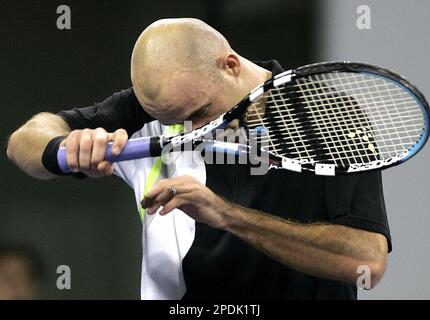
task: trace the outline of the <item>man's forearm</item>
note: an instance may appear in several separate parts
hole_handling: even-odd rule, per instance
[[[303,224],[295,223],[254,210],[233,205],[231,210],[226,212],[227,220],[226,230],[234,234],[266,254],[295,270],[319,277],[342,281],[355,284],[358,277],[357,266],[364,265],[370,267],[373,287],[383,275],[385,269],[387,250],[386,238],[382,235],[342,226],[327,224]]]
[[[54,137],[63,135],[66,136],[70,133],[70,129],[64,120],[59,116],[49,113],[41,113],[36,115],[11,135],[8,143],[7,154],[10,160],[17,164],[24,171],[34,177],[41,179],[48,179],[54,177],[54,175],[45,169],[41,162],[43,153],[47,145]]]

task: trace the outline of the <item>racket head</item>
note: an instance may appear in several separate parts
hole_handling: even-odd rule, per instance
[[[249,140],[255,140],[269,157],[268,161],[274,166],[295,171],[308,171],[323,175],[332,175],[388,168],[406,161],[422,149],[429,136],[429,106],[423,94],[413,85],[403,77],[387,69],[363,63],[349,62],[324,62],[305,66],[279,74],[255,89],[223,118],[225,122],[240,116],[240,122],[247,130]],[[260,138],[262,127],[269,139]]]

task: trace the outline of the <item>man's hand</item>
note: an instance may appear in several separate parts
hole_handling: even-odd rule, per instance
[[[226,217],[225,213],[231,208],[231,204],[219,197],[193,177],[189,176],[182,176],[171,179],[166,179],[159,182],[147,193],[141,203],[142,208],[147,209],[147,214],[154,214],[163,205],[163,209],[160,211],[160,215],[165,215],[176,208],[181,210],[197,221],[208,225],[214,228],[223,229],[226,225]]]
[[[107,144],[111,141],[113,141],[112,154],[116,155],[120,154],[127,142],[128,138],[127,132],[123,129],[119,129],[112,133],[108,133],[102,128],[77,130],[72,131],[64,141],[62,141],[61,146],[66,146],[67,162],[72,172],[82,172],[89,176],[94,178],[103,176],[112,175],[113,171],[113,164],[104,160]]]
[[[141,203],[142,207],[147,209],[147,214],[154,214],[161,206],[160,215],[164,215],[177,208],[183,211],[198,222],[204,223],[212,227],[228,231],[274,259],[296,270],[318,277],[342,281],[355,285],[357,280],[357,268],[362,265],[368,266],[371,271],[371,286],[374,287],[384,274],[387,258],[387,242],[385,236],[380,234],[338,225],[326,223],[306,224],[296,223],[255,210],[232,204],[220,198],[194,178],[189,176],[183,176],[175,178],[163,180],[156,184],[145,196]]]

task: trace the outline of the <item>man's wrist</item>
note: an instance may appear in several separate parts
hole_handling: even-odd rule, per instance
[[[62,141],[66,139],[66,137],[64,136],[57,136],[50,140],[45,148],[45,149],[42,156],[42,164],[46,170],[56,175],[68,175],[64,173],[63,173],[60,168],[58,163],[57,156],[58,150]]]
[[[65,173],[61,170],[59,166],[57,157],[58,151],[62,142],[66,139],[66,136],[57,136],[50,140],[44,150],[42,157],[42,164],[45,169],[54,174],[58,176],[72,176],[76,178],[82,179],[88,177],[84,173],[80,172],[76,173]]]

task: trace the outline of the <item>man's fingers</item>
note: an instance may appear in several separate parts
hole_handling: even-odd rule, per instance
[[[143,208],[148,208],[149,213],[155,212],[159,207],[161,205],[170,200],[173,196],[173,194],[171,190],[167,188],[163,185],[157,185],[146,194],[141,202],[142,209]]]
[[[80,170],[90,170],[91,168],[91,157],[93,146],[93,139],[94,131],[89,129],[84,129],[81,134],[80,140],[79,151],[79,166]]]
[[[67,138],[66,145],[66,149],[67,161],[68,165],[72,172],[76,172],[75,173],[79,171],[79,161],[78,157],[80,138],[81,130],[75,130],[77,131],[72,131]]]
[[[117,155],[119,155],[125,146],[128,140],[128,135],[125,129],[119,129],[112,133],[109,138],[112,142],[113,140],[112,150],[112,154]]]
[[[97,167],[97,171],[103,172],[103,175],[105,175],[109,176],[113,174],[113,169],[114,171],[113,164],[107,161],[103,161],[99,163]]]
[[[97,168],[93,168],[89,170],[81,170],[84,174],[92,178],[100,178],[106,176],[112,175],[113,173],[113,164],[106,161],[101,161],[97,166]]]
[[[174,209],[187,202],[188,201],[178,197],[173,197],[175,198],[172,198],[164,204],[157,202],[152,206],[147,209],[147,213],[149,214],[153,214],[157,212],[162,206],[164,208],[160,211],[160,215],[164,215],[170,212]]]
[[[145,194],[141,204],[143,208],[147,208],[151,206],[155,201],[155,199],[165,188],[164,184],[158,183],[148,192]]]
[[[115,141],[121,150],[122,150],[126,143],[128,138],[126,131],[122,129],[118,130],[114,133],[109,134],[102,128],[93,129],[76,130],[72,131],[62,144],[66,146],[67,162],[72,172],[83,172],[89,176],[94,177],[100,177],[106,175],[112,175],[113,171],[113,165],[110,163],[104,160],[106,152],[107,145],[111,138]]]
[[[173,191],[172,187],[168,187],[161,191],[155,198],[151,199],[150,204],[149,203],[145,203],[145,201],[141,202],[143,203],[142,207],[146,204],[148,208],[148,213],[151,214],[155,212],[162,206],[166,203],[170,201],[176,194],[178,191],[177,192],[177,187],[173,187],[175,191]]]
[[[175,190],[174,193],[172,189],[172,185],[168,185],[170,186],[164,188],[161,192],[151,198],[145,196],[141,202],[142,208],[146,209],[149,214],[155,213],[161,206],[165,206],[167,202],[168,203],[173,199],[181,199],[187,202],[187,195],[193,191],[193,186],[189,185],[177,185],[173,186]]]
[[[144,208],[148,208],[152,206],[156,203],[163,203],[169,200],[174,195],[172,191],[171,187],[173,184],[168,185],[168,181],[172,181],[174,179],[168,179],[170,180],[165,180],[158,183],[148,192],[145,195],[141,203],[142,207]],[[176,194],[178,191],[179,186],[175,185]]]
[[[91,167],[94,168],[98,168],[98,164],[100,163],[104,160],[106,151],[106,147],[108,142],[108,134],[105,130],[101,128],[98,128],[94,130],[93,139],[93,144],[91,156]]]
[[[172,187],[167,187],[161,192],[155,198],[153,202],[163,204],[171,200],[175,195],[178,191],[176,189],[180,187],[174,187],[175,192],[173,192]]]
[[[141,203],[143,208],[147,208],[151,207],[154,203],[158,201],[157,197],[165,190],[173,186],[176,190],[176,194],[181,194],[188,193],[202,184],[194,178],[187,176],[181,176],[175,178],[162,180],[153,186],[153,188],[148,191],[145,195]],[[173,192],[170,190],[170,194]]]
[[[186,201],[180,198],[174,198],[168,202],[164,205],[162,210],[160,211],[160,215],[165,215],[169,213],[173,210],[181,206],[186,203]]]

